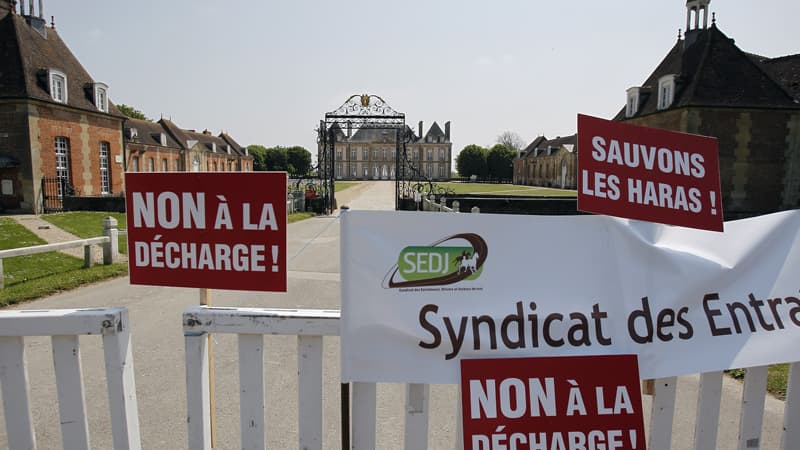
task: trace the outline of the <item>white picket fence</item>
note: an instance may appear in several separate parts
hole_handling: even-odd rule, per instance
[[[31,411],[30,392],[25,354],[25,336],[51,336],[63,447],[70,450],[88,450],[90,446],[79,341],[81,335],[102,336],[114,448],[119,450],[140,449],[140,436],[128,313],[126,308],[105,308],[28,311],[0,311],[0,382],[9,449],[36,449],[36,441]]]
[[[89,439],[78,335],[97,335],[103,338],[114,449],[139,449],[140,442],[129,323],[125,307],[99,309],[40,311],[0,311],[0,381],[9,447],[15,450],[36,448],[30,402],[24,336],[51,336],[64,449],[89,449]],[[241,449],[265,449],[264,335],[297,335],[298,387],[298,449],[321,449],[323,432],[322,403],[323,337],[339,336],[339,311],[197,307],[186,309],[183,318],[186,364],[188,443],[190,449],[211,449],[208,347],[208,333],[237,334],[239,349],[240,417]],[[742,400],[738,444],[739,450],[760,448],[766,391],[766,366],[747,369]],[[693,449],[704,450],[716,448],[724,374],[716,372],[701,375]],[[676,378],[655,380],[655,395],[652,406],[648,448],[652,450],[670,450],[673,440],[673,422],[676,406]],[[357,450],[376,449],[376,383],[354,383],[352,394],[352,448]],[[428,449],[429,385],[408,384],[406,390],[404,449]],[[800,363],[791,364],[782,435],[782,450],[800,449]],[[459,429],[452,447],[461,449]],[[459,415],[458,405],[453,405],[453,415]]]

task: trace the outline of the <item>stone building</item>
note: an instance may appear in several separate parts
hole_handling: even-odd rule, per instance
[[[559,137],[549,140],[543,136],[538,137],[522,151],[520,157],[513,161],[513,184],[549,187],[567,189],[576,189],[577,183],[577,134],[565,137]]]
[[[164,172],[183,171],[199,172],[234,171],[253,171],[253,158],[245,147],[240,146],[232,137],[225,133],[215,136],[207,130],[200,132],[182,129],[169,120],[163,118],[156,122],[128,118],[125,122],[126,171],[137,172],[149,172],[160,171]]]
[[[643,84],[628,89],[626,106],[616,115],[615,120],[645,126],[716,137],[719,143],[719,151],[723,208],[727,219],[800,207],[800,54],[771,58],[744,52],[720,30],[713,18],[709,27],[708,0],[688,0],[686,4],[687,12],[685,32]]]
[[[64,190],[81,195],[116,195],[123,191],[123,116],[109,99],[109,86],[92,78],[62,40],[53,26],[47,25],[40,11],[36,14],[32,0],[27,15],[23,3],[18,11],[15,4],[0,0],[0,187],[0,208],[36,212],[42,211],[44,180],[52,180],[53,195],[62,196]]]
[[[340,127],[337,126],[336,136],[334,168],[336,178],[346,180],[365,180],[396,179],[396,154],[395,131],[388,129],[361,128],[354,130]],[[444,131],[435,121],[423,135],[423,122],[420,120],[416,134],[410,128],[406,130],[412,136],[411,140],[406,146],[407,157],[412,166],[420,171],[422,175],[432,180],[446,180],[450,178],[452,167],[451,159],[452,147],[450,136],[450,122],[446,122]]]

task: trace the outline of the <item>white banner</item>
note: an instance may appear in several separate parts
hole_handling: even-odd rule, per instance
[[[342,376],[344,381],[436,383],[459,383],[459,358],[474,358],[623,354],[638,354],[642,378],[654,378],[800,360],[800,210],[726,223],[724,234],[600,216],[535,216],[353,211],[342,214]]]

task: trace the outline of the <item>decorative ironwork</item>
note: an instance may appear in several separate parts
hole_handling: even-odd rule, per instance
[[[408,158],[407,147],[416,137],[411,129],[405,125],[405,115],[395,110],[379,96],[364,94],[350,96],[339,108],[325,114],[325,119],[320,121],[318,131],[318,144],[320,151],[318,157],[317,176],[319,180],[318,193],[323,200],[326,213],[336,208],[334,196],[335,188],[335,150],[338,133],[348,130],[353,133],[359,129],[381,129],[394,132],[394,141],[396,146],[395,157],[396,209],[407,209],[409,200],[412,204],[415,198],[414,193],[434,194],[438,200],[442,195],[451,195],[452,191],[437,188],[435,184],[417,168],[415,164]],[[427,189],[422,189],[418,186],[427,186]]]

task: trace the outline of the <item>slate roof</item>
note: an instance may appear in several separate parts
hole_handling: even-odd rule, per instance
[[[575,152],[577,149],[577,134],[563,137],[558,137],[549,140],[542,136],[535,139],[523,152],[523,157],[530,157],[547,156],[546,149],[551,148],[556,150],[562,147],[572,148]]]
[[[244,147],[240,146],[230,135],[223,133],[217,136],[209,134],[182,129],[170,120],[162,118],[157,122],[128,118],[125,122],[125,139],[127,143],[138,143],[153,146],[161,146],[160,134],[165,133],[167,140],[167,147],[179,149],[189,149],[189,141],[197,141],[205,151],[212,152],[212,143],[216,144],[217,153],[227,153],[227,145],[231,145],[231,155],[247,156]],[[139,140],[133,140],[131,136],[131,128],[136,128]]]
[[[0,98],[29,98],[57,104],[63,104],[53,101],[49,91],[49,84],[47,74],[47,69],[57,69],[67,76],[67,106],[100,113],[94,103],[92,86],[95,82],[62,40],[55,29],[46,27],[43,19],[14,14],[0,7],[0,74]],[[119,117],[123,117],[117,108],[109,100],[109,114]],[[38,23],[40,28],[46,32],[44,37],[30,24],[34,22]]]
[[[761,60],[762,64],[772,76],[777,81],[782,84],[787,91],[797,100],[800,100],[800,54],[795,54],[771,59],[767,58]]]
[[[658,97],[657,92],[659,79],[665,75],[676,74],[674,98],[671,108],[692,106],[703,107],[778,108],[800,109],[800,105],[781,82],[758,59],[763,57],[747,54],[738,48],[733,41],[712,24],[708,29],[688,31],[684,39],[679,39],[654,71],[641,86],[639,107],[636,116],[640,116],[660,112],[657,108]],[[789,61],[773,63],[776,73],[798,69],[797,62],[791,57]],[[616,115],[615,120],[625,120],[625,107]]]
[[[368,128],[364,127],[354,129],[350,138],[346,138],[346,134],[337,121],[330,126],[336,130],[336,140],[341,142],[345,141],[355,143],[379,143],[384,141],[393,143],[395,140],[395,130],[386,128]],[[418,136],[410,126],[406,125],[406,131],[412,137],[410,143],[426,143],[430,137],[430,142],[435,142],[439,137],[443,138],[442,143],[449,143],[445,134],[435,121],[423,137]]]

